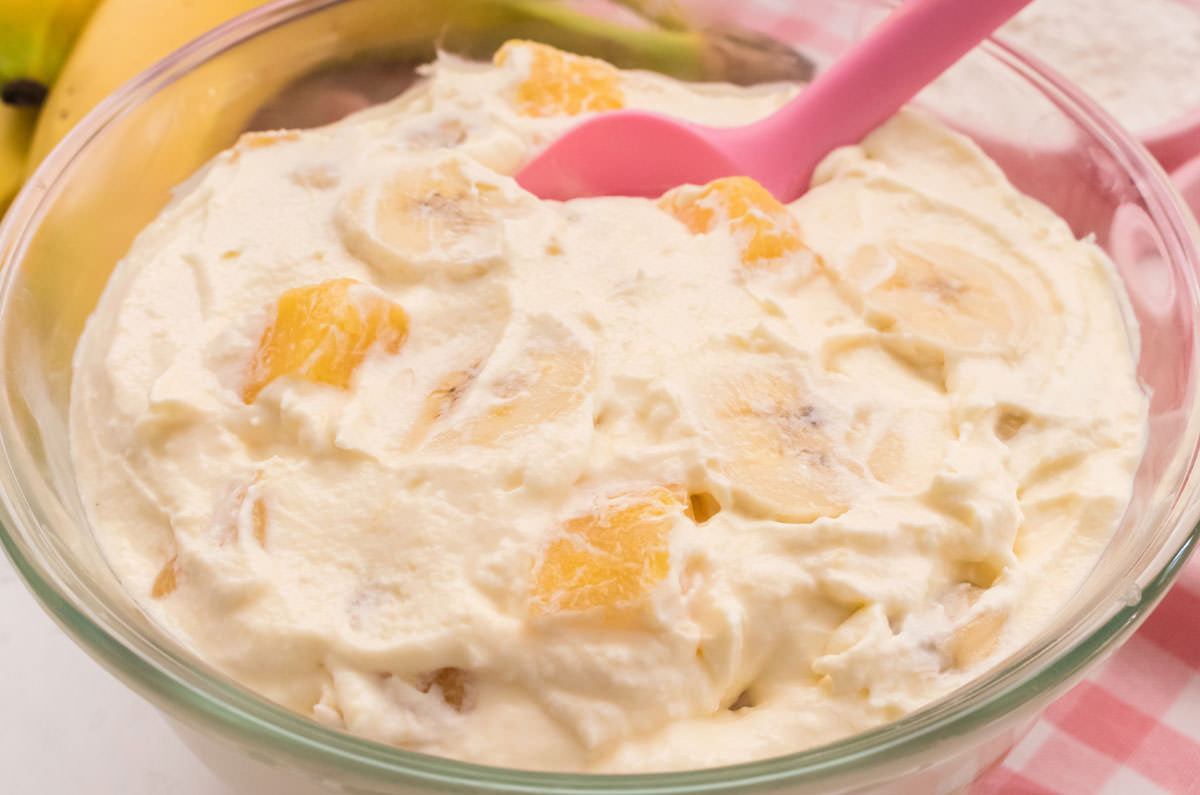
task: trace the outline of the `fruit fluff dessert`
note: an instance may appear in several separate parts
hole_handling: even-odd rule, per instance
[[[1037,634],[1089,571],[1125,509],[1144,440],[1147,402],[1134,377],[1136,334],[1111,262],[1044,206],[1018,193],[972,142],[916,112],[903,111],[860,143],[829,154],[806,195],[786,207],[745,177],[677,188],[658,199],[603,198],[543,203],[509,178],[531,153],[585,114],[618,107],[653,108],[704,123],[741,124],[769,114],[796,88],[691,85],[522,42],[509,42],[488,66],[442,55],[410,93],[325,129],[249,134],[184,187],[118,266],[77,348],[71,415],[73,455],[90,516],[111,565],[148,614],[214,668],[283,705],[349,732],[419,751],[510,767],[604,772],[678,769],[745,761],[823,743],[897,718],[967,683]]]

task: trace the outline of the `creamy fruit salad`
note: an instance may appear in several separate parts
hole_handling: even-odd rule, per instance
[[[668,770],[744,761],[818,745],[899,717],[967,683],[1036,635],[1090,570],[1124,511],[1143,444],[1147,402],[1134,377],[1136,334],[1110,261],[1044,206],[1018,193],[973,142],[910,110],[824,160],[807,195],[785,206],[747,177],[677,187],[661,197],[539,201],[509,177],[529,155],[585,114],[623,107],[655,109],[704,123],[742,124],[764,116],[794,94],[794,86],[689,85],[524,42],[509,42],[488,65],[441,56],[402,98],[323,129],[249,134],[187,184],[118,265],[77,349],[71,419],[74,461],[97,536],[113,568],[148,614],[208,664],[265,696],[328,725],[405,748],[504,766],[598,772]]]

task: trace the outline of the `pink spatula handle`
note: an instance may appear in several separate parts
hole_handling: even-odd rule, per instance
[[[713,128],[646,111],[614,111],[586,119],[550,144],[515,176],[521,185],[542,198],[563,200],[577,197],[610,195],[655,196],[675,186],[739,174],[753,177],[782,201],[792,201],[808,187],[813,169],[832,149],[863,138],[1004,21],[1028,4],[1031,0],[909,0],[823,74],[771,117],[742,128]]]
[[[906,102],[1004,22],[1028,4],[1031,0],[910,0],[897,9],[845,56],[824,72],[784,108],[756,124],[722,131],[722,148],[746,162],[751,173],[779,175],[768,188],[778,195],[797,195],[803,191],[818,160],[837,146],[855,143],[897,111]]]

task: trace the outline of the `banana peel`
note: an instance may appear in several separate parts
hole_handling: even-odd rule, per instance
[[[37,128],[30,153],[30,168],[36,166],[65,134],[102,99],[143,70],[202,33],[261,4],[266,0],[203,0],[199,2],[184,0],[105,0],[94,12],[80,34],[45,103],[43,117]]]
[[[44,92],[53,84],[70,52],[78,34],[99,0],[4,0],[0,5],[0,84],[7,104],[22,104],[23,97],[29,97],[29,105],[39,105],[38,97],[33,93],[36,86]],[[8,89],[14,83],[26,88],[24,94]]]
[[[37,113],[36,109],[25,107],[16,107],[0,104],[0,216],[2,216],[24,180],[26,157],[33,134]]]
[[[443,50],[486,59],[505,41],[516,38],[542,41],[562,49],[601,58],[621,68],[651,70],[689,81],[724,81],[742,85],[778,81],[808,81],[813,77],[815,65],[795,49],[764,34],[740,28],[719,29],[691,27],[659,0],[620,0],[623,5],[655,26],[631,26],[583,15],[554,0],[474,0],[463,4],[470,7],[443,35],[438,43]]]
[[[38,111],[46,97],[49,87],[57,77],[79,32],[98,0],[4,0],[0,5],[0,217],[4,213],[23,180]]]

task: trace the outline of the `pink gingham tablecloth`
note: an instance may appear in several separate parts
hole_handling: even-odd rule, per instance
[[[1173,795],[1200,795],[1200,555],[1194,556],[1168,594],[1129,641],[1079,685],[1054,702],[1002,764],[970,788],[970,795],[1022,795],[1061,794],[1136,795],[1166,793]]]

